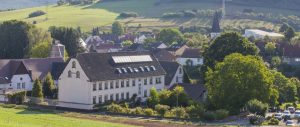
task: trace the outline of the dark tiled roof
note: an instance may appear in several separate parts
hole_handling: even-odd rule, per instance
[[[168,86],[170,84],[176,73],[178,69],[179,65],[177,62],[160,61],[159,61],[162,67],[163,67],[167,74],[166,74],[165,78],[165,82]]]
[[[159,47],[161,45],[165,43],[159,42],[154,42],[156,43],[152,43],[150,47],[153,49],[155,49]]]
[[[176,61],[176,58],[173,54],[166,50],[162,49],[163,50],[153,50],[152,53],[158,60],[159,61]]]
[[[0,77],[0,84],[6,84],[10,83],[10,81],[4,77]]]
[[[181,83],[176,85],[175,85],[170,88],[170,90],[174,89],[176,86],[180,86],[184,88],[184,90],[188,96],[194,100],[194,101],[201,102],[205,93],[206,93],[206,87],[205,89],[204,85],[200,84],[191,84],[185,83]]]
[[[141,55],[148,55],[151,53],[147,52],[115,52],[113,53],[89,53],[79,54],[76,58],[80,64],[83,70],[88,77],[90,81],[98,81],[113,80],[118,79],[133,78],[142,77],[155,76],[164,75],[166,74],[164,70],[156,59],[152,56],[150,57],[154,60],[151,62],[145,62],[127,63],[115,64],[111,56],[120,56]],[[129,72],[125,74],[123,73],[121,74],[117,73],[117,68],[129,68],[127,67],[135,68],[144,67],[146,66],[155,66],[156,70],[156,71],[145,72],[131,73]]]
[[[186,48],[180,57],[185,58],[201,58],[201,56],[200,49],[196,48],[187,48],[187,50]]]
[[[18,59],[4,60],[0,60],[0,77],[10,77],[15,74],[21,74],[30,73],[29,71],[31,71],[31,74],[33,80],[38,79],[43,79],[47,74],[47,73],[51,71],[52,67],[52,63],[57,62],[64,62],[63,58],[42,58],[40,59]]]
[[[52,77],[54,80],[58,80],[64,69],[66,65],[64,62],[56,62],[52,64],[52,68],[51,73]]]
[[[184,44],[174,44],[170,46],[169,45],[168,51],[175,51],[179,49],[184,46],[187,47],[189,47]]]

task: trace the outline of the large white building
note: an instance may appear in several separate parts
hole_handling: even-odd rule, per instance
[[[150,89],[154,87],[159,91],[160,90],[165,89],[164,82],[165,84],[165,75],[166,73],[155,58],[147,52],[117,52],[113,53],[90,53],[80,54],[75,58],[70,59],[61,75],[59,79],[59,91],[58,95],[59,103],[59,107],[73,108],[76,109],[92,110],[96,104],[103,103],[107,101],[119,101],[129,99],[134,95],[135,95],[144,102],[150,94]]]
[[[269,37],[271,39],[279,39],[284,37],[284,35],[277,33],[264,31],[256,29],[246,29],[245,32],[244,36],[248,38],[253,37],[256,39],[264,39],[265,37]]]

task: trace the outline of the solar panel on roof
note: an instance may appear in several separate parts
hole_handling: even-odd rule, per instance
[[[140,55],[136,56],[112,56],[112,60],[113,59],[115,63],[127,63],[142,62],[149,62],[153,61],[150,55]]]

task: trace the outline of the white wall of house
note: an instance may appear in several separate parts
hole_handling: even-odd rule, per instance
[[[190,61],[189,64],[191,66],[203,65],[204,60],[202,59],[204,58],[177,58],[177,62],[181,65],[186,66],[187,65],[187,61]]]
[[[92,84],[88,82],[88,78],[82,69],[80,65],[76,59],[71,59],[70,61],[61,75],[59,79],[58,85],[59,89],[58,94],[59,105],[60,107],[64,107],[82,109],[88,109],[92,106],[91,99],[91,94],[90,94],[92,90],[91,88]],[[76,74],[78,71],[80,74],[80,78],[76,78]],[[75,62],[75,68],[71,67],[73,62]],[[68,74],[70,70],[71,72],[71,76],[70,78]]]
[[[13,75],[13,77],[11,79],[11,86],[10,84],[8,88],[10,89],[17,90],[26,90],[31,91],[32,89],[33,81],[32,83],[31,77],[27,74],[22,74],[20,75]]]
[[[122,94],[124,95],[124,99],[128,98],[127,97],[127,93],[129,93],[129,99],[136,93],[144,102],[150,94],[150,88],[154,87],[159,90],[165,89],[164,88],[165,79],[164,81],[164,75],[151,77],[123,79],[106,81],[90,82],[88,78],[80,66],[76,59],[71,59],[70,61],[61,75],[59,79],[59,89],[58,94],[59,106],[62,107],[72,108],[79,109],[85,109],[89,110],[93,109],[94,104],[102,103],[106,100],[111,100],[111,95],[113,96],[112,100],[116,101],[117,93],[120,101],[122,98]],[[72,64],[74,61],[76,64],[76,68],[72,68]],[[76,78],[77,70],[80,74],[80,78]],[[70,70],[72,73],[72,77],[67,76]],[[156,78],[160,78],[161,82],[156,83]],[[124,87],[121,87],[122,80],[124,83]],[[127,80],[129,80],[129,88],[127,85]],[[146,86],[144,83],[145,79],[147,79]],[[151,78],[153,79],[151,85],[150,82]],[[118,81],[119,88],[116,87]],[[135,80],[135,86],[132,85]],[[107,83],[107,90],[105,87]],[[113,88],[110,88],[112,84]],[[146,94],[148,96],[143,96]]]
[[[92,97],[91,102],[95,104],[102,103],[106,101],[111,101],[109,100],[117,101],[129,99],[136,93],[137,97],[142,99],[142,101],[146,101],[147,97],[150,96],[150,91],[152,87],[157,88],[155,89],[160,90],[164,89],[164,77],[163,75],[161,76],[148,77],[140,78],[136,78],[124,79],[105,81],[101,81],[93,83],[94,85],[95,83],[95,87],[92,87],[93,92],[92,93]],[[157,77],[158,79],[159,77],[161,82],[156,82]],[[124,83],[124,87],[121,86],[122,82]],[[127,85],[128,80],[129,81],[129,85]],[[152,80],[152,83],[150,83],[150,80]],[[145,83],[146,79],[148,81]],[[119,88],[116,87],[119,86]]]
[[[183,83],[184,71],[182,67],[183,66],[179,66],[171,82],[169,83],[171,84],[167,84],[169,85],[165,87],[168,89],[170,88],[177,83]]]
[[[11,88],[10,83],[6,83],[8,84],[0,84],[0,90],[4,90],[9,89]]]

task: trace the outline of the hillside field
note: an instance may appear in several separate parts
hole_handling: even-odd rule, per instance
[[[93,28],[95,26],[101,26],[105,25],[110,24],[115,20],[118,15],[118,14],[102,9],[85,9],[85,6],[57,6],[59,7],[52,5],[54,6],[44,7],[39,7],[23,9],[12,11],[0,12],[0,22],[8,20],[13,20],[13,19],[26,21],[32,23],[35,21],[37,22],[36,26],[46,29],[50,26],[60,26],[75,27],[80,26],[85,30],[89,30]],[[42,10],[48,13],[45,15],[33,18],[28,18],[28,15],[32,12],[39,10]],[[48,17],[47,21],[46,17]]]
[[[106,122],[96,121],[81,119],[66,117],[57,114],[51,113],[41,112],[37,111],[33,111],[18,109],[4,108],[0,108],[0,126],[3,127],[133,127],[133,126]]]
[[[213,10],[220,9],[222,6],[221,2],[214,0],[187,0],[187,2],[182,2],[182,0],[177,0],[175,1],[169,0],[115,0],[111,1],[107,0],[90,5],[68,6],[70,5],[58,6],[53,5],[46,7],[46,6],[30,8],[12,11],[0,12],[0,22],[13,19],[26,21],[32,23],[36,20],[37,26],[46,29],[50,26],[60,26],[75,27],[80,26],[85,32],[89,32],[94,27],[105,26],[104,30],[109,30],[111,25],[115,20],[119,20],[126,26],[134,28],[133,30],[140,25],[144,28],[139,30],[149,30],[173,27],[197,25],[210,28],[212,19],[201,17],[190,19],[179,19],[165,20],[160,18],[164,13],[175,12],[179,12],[185,10],[191,10],[196,9],[201,10],[205,10],[209,9]],[[277,30],[280,24],[275,24],[271,22],[251,19],[243,19],[227,18],[221,22],[221,27],[243,28],[257,28],[266,27],[271,30]],[[228,2],[227,5],[227,14],[231,14],[239,12],[245,9],[253,9],[257,13],[261,12],[266,13],[270,13],[278,15],[286,15],[299,14],[297,10],[278,8],[255,7],[257,6],[240,4]],[[116,17],[123,12],[135,12],[139,14],[139,18],[119,19]],[[30,13],[39,10],[47,11],[47,15],[31,18],[27,18]]]

